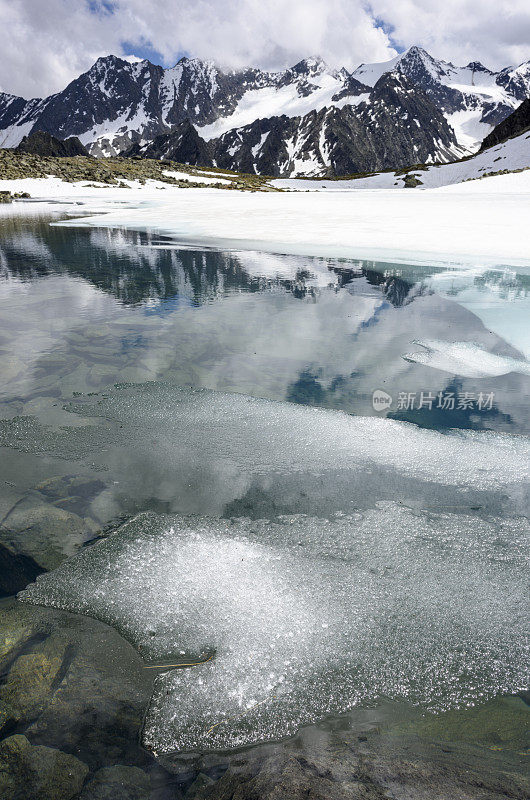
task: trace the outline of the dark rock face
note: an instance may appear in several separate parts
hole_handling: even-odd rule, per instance
[[[188,118],[178,124],[172,132],[159,135],[149,144],[142,146],[138,143],[134,144],[130,150],[125,154],[126,157],[141,156],[145,158],[151,158],[174,161],[195,166],[207,167],[214,166],[211,146],[201,138]]]
[[[65,140],[62,140],[48,133],[41,131],[35,131],[28,136],[24,137],[16,149],[17,152],[28,153],[44,156],[56,157],[89,156],[87,149],[82,144],[77,137],[71,137]]]
[[[355,97],[371,91],[370,87],[367,86],[358,81],[354,76],[344,71],[344,75],[345,79],[343,88],[332,96],[332,100],[336,102],[348,97]]]
[[[412,164],[443,159],[456,144],[454,133],[441,113],[424,92],[416,88],[402,75],[397,72],[383,75],[371,92],[368,100],[355,106],[333,107],[311,112],[303,117],[290,118],[285,116],[259,120],[247,126],[230,131],[212,142],[217,167],[247,172],[283,176],[299,173],[317,175],[341,175],[402,167]]]
[[[508,139],[530,130],[530,98],[526,98],[516,110],[500,123],[495,128],[483,141],[481,146],[480,151],[501,143]]]

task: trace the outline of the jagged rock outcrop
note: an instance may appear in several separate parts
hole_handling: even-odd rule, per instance
[[[526,98],[516,110],[494,128],[494,130],[483,140],[480,151],[501,143],[508,139],[521,134],[530,129],[530,98]]]
[[[136,142],[124,156],[130,157],[139,156],[158,159],[175,161],[195,166],[205,167],[214,165],[212,149],[211,145],[200,136],[191,121],[187,119],[178,124],[171,133],[160,134],[151,142],[142,146]]]
[[[34,154],[42,156],[53,157],[89,156],[88,152],[77,137],[73,137],[63,140],[43,131],[36,131],[25,137],[16,148],[17,152]]]

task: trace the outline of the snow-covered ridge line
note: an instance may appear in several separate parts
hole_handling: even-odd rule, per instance
[[[189,119],[206,139],[252,123],[257,119],[283,115],[292,118],[323,109],[355,104],[370,91],[380,77],[392,71],[398,71],[429,97],[455,130],[459,147],[470,151],[477,149],[479,141],[530,93],[530,61],[494,73],[475,61],[462,68],[433,58],[421,48],[413,47],[401,55],[382,64],[361,65],[354,72],[332,69],[318,58],[309,58],[282,72],[268,72],[251,68],[225,73],[211,62],[185,58],[168,70],[144,60],[131,63],[115,56],[100,58],[91,69],[72,82],[64,91],[43,99],[26,100],[0,93],[0,147],[15,147],[28,132],[40,129],[62,138],[77,136],[96,155],[113,155],[128,149],[133,143],[149,141],[159,134],[168,132],[185,119]]]

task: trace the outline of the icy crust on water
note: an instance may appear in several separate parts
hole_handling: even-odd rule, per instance
[[[423,351],[404,354],[403,358],[408,361],[425,365],[440,370],[467,377],[478,378],[498,376],[513,372],[530,375],[530,361],[490,353],[478,344],[470,342],[455,342],[430,340],[415,340],[413,344],[423,347]]]
[[[204,474],[215,471],[222,474],[255,475],[306,473],[318,474],[327,470],[345,470],[355,474],[374,465],[385,469],[388,474],[412,476],[433,483],[478,489],[496,489],[525,484],[530,456],[530,442],[522,437],[499,433],[455,430],[444,434],[394,420],[351,416],[343,412],[272,401],[248,396],[177,387],[169,384],[146,383],[141,385],[119,386],[96,401],[73,403],[66,408],[85,420],[75,419],[75,425],[56,429],[41,426],[33,417],[21,417],[0,421],[0,444],[30,452],[71,459],[97,454],[102,457],[113,448],[126,448],[128,460],[136,458],[140,466],[147,459],[152,469],[158,468],[166,475],[180,471],[189,476],[196,470]],[[84,424],[90,419],[96,424]]]
[[[362,513],[325,520],[300,515],[281,517],[278,522],[235,520],[141,514],[103,540],[39,579],[19,596],[26,601],[90,615],[114,626],[136,646],[147,662],[171,664],[212,659],[189,669],[168,669],[158,675],[145,723],[144,743],[156,753],[229,748],[293,733],[302,724],[384,697],[406,700],[436,710],[472,704],[499,692],[514,692],[527,686],[525,555],[526,522],[513,518],[483,520],[454,514],[415,513],[395,503],[382,503]]]

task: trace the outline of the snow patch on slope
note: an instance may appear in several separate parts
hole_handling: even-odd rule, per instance
[[[343,82],[332,74],[324,74],[310,80],[318,88],[304,97],[299,94],[297,84],[293,83],[282,87],[271,86],[250,90],[245,93],[230,116],[221,117],[210,125],[198,127],[199,134],[206,140],[215,138],[230,130],[250,124],[256,120],[285,115],[289,117],[303,116],[312,111],[333,105],[340,107],[357,104],[368,99],[368,93],[345,97],[338,101],[333,101],[332,97],[343,88]]]
[[[421,182],[421,188],[433,188],[445,186],[483,177],[492,172],[524,170],[530,167],[530,132],[527,132],[492,147],[468,159],[441,165],[430,166],[426,169],[410,170]],[[386,171],[365,178],[353,179],[320,180],[274,179],[271,183],[279,188],[302,191],[312,190],[317,191],[353,191],[367,189],[403,189],[404,172]],[[517,182],[523,185],[525,180]]]
[[[219,183],[229,185],[234,182],[229,179],[220,177],[216,178],[212,177],[205,177],[201,174],[182,172],[171,170],[163,170],[163,175],[180,180],[183,180],[195,183],[201,183],[209,185]]]

